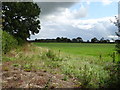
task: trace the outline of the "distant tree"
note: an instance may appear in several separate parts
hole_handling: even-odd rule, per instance
[[[103,43],[105,41],[103,37],[102,37],[99,42]]]
[[[105,41],[108,43],[111,41],[108,39]]]
[[[2,17],[4,20],[3,24],[2,22],[3,26],[3,30],[14,36],[16,38],[21,38],[23,40],[27,40],[27,38],[30,38],[30,34],[34,34],[33,35],[39,32],[40,28],[40,21],[36,18],[38,18],[40,13],[40,9],[36,3],[30,2],[3,2],[2,5]]]
[[[87,40],[88,43],[91,41]]]
[[[36,41],[38,41],[37,37],[35,40]]]
[[[71,42],[71,40],[69,39],[67,39],[67,42]]]
[[[91,39],[92,44],[93,43],[98,42],[100,41],[95,37]]]
[[[78,37],[76,38],[77,42],[83,42],[83,39],[80,37]]]
[[[60,36],[59,38],[58,36],[56,39],[57,42],[60,42],[61,40]]]
[[[72,41],[73,43],[77,43],[77,39],[75,38],[73,38]]]
[[[106,40],[102,37],[99,42],[102,43],[107,43],[111,41],[109,39],[106,39]]]
[[[63,38],[63,42],[67,42],[67,38]]]

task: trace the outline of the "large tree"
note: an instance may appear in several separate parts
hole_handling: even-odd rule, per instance
[[[5,21],[1,24],[3,24],[3,30],[14,36],[16,38],[20,38],[24,40],[27,40],[27,38],[30,38],[30,34],[34,34],[33,35],[36,33],[39,33],[40,27],[40,20],[39,22],[38,18],[40,14],[40,10],[39,6],[35,3],[31,2],[3,2],[2,5],[2,19]]]

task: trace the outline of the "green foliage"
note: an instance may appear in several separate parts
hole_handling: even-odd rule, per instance
[[[120,55],[120,42],[116,44],[116,50]]]
[[[115,20],[116,19],[114,22],[110,21],[117,27],[118,27],[118,32],[115,32],[118,37],[119,38],[120,38],[120,22],[119,17],[115,16]],[[120,57],[120,40],[119,39],[114,42],[116,42],[116,51],[117,51],[119,55],[119,59]],[[120,63],[120,59],[118,61],[118,63]]]
[[[36,3],[30,2],[3,2],[2,5],[2,13],[3,11],[2,16],[3,14],[2,18],[4,19],[3,26],[3,30],[7,32],[9,32],[9,34],[13,35],[13,36],[18,38],[18,37],[24,40],[25,40],[30,37],[30,31],[34,36],[34,34],[39,32],[40,27],[39,23],[40,25],[40,21],[36,19],[38,18],[40,13],[40,9],[38,5]]]
[[[13,64],[14,67],[18,67],[20,65],[18,64]]]
[[[26,41],[19,37],[16,37],[17,42],[18,40],[18,45],[23,45]]]
[[[3,53],[7,53],[8,52],[12,49],[16,47],[17,47],[18,43],[16,39],[11,35],[4,31],[1,32],[3,32],[2,35],[2,49]]]
[[[28,72],[30,72],[32,69],[32,64],[30,63],[26,64],[23,66],[23,68],[24,70]]]
[[[64,60],[60,57],[58,56],[60,55],[56,55],[52,50],[49,50],[44,54],[48,57],[46,58],[50,58],[52,61],[61,61]]]
[[[82,59],[84,60],[79,60],[71,59],[65,62],[63,62],[62,66],[61,64],[61,68],[63,72],[63,73],[69,76],[73,76],[77,77],[77,78],[81,83],[82,87],[87,88],[94,88],[105,87],[106,83],[106,82],[109,78],[109,74],[108,71],[103,68],[105,66],[101,66],[101,65],[100,63],[96,64],[95,65],[94,59],[93,63],[89,63],[91,62],[91,59],[85,60],[85,58]]]
[[[52,59],[53,61],[55,57],[55,54],[50,50],[48,50],[48,52],[46,54],[47,57]]]
[[[14,61],[16,59],[14,57],[10,57],[2,56],[2,61],[5,62],[10,61]]]
[[[67,81],[68,80],[68,76],[65,75],[63,79],[61,80]]]
[[[110,77],[107,82],[107,85],[105,85],[109,88],[120,88],[120,63],[116,63],[118,64],[111,65],[111,67],[109,67],[109,70],[110,74],[109,72],[110,76],[109,74]]]

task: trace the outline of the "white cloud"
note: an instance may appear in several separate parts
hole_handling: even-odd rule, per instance
[[[93,26],[91,25],[86,25],[82,24],[84,25],[78,25],[76,26],[80,29],[87,30],[93,28]],[[75,27],[75,26],[74,25],[74,27]]]
[[[102,37],[106,38],[111,39],[111,36],[115,36],[115,32],[117,31],[117,27],[114,26],[110,21],[110,19],[114,20],[114,17],[110,17],[95,19],[82,20],[78,19],[72,19],[72,20],[68,18],[64,18],[67,16],[60,16],[62,17],[54,16],[51,20],[49,17],[50,21],[48,20],[47,22],[43,20],[42,23],[42,28],[39,34],[35,36],[30,37],[33,39],[38,38],[48,38],[65,37],[72,38],[80,36],[81,37],[85,40],[92,39],[90,38],[97,37],[99,40]]]
[[[111,38],[116,39],[119,37],[115,35],[111,35],[107,37]]]
[[[48,38],[65,37],[72,38],[80,36],[81,37],[85,40],[92,39],[90,38],[96,37],[100,39],[102,37],[111,39],[110,35],[111,36],[115,36],[115,32],[117,31],[117,27],[116,27],[110,22],[110,18],[113,22],[115,19],[114,17],[107,17],[95,19],[92,19],[82,20],[80,19],[87,16],[87,8],[81,5],[80,7],[76,8],[71,10],[70,7],[74,5],[76,3],[55,3],[58,5],[54,6],[52,2],[51,5],[51,6],[47,3],[42,3],[38,5],[41,5],[43,8],[43,12],[41,14],[43,15],[40,18],[42,29],[41,28],[40,33],[34,36],[31,36],[31,39],[42,38]]]
[[[108,0],[101,0],[104,5],[108,5],[112,3],[114,1]]]
[[[73,12],[74,19],[75,18],[79,18],[86,17],[88,12],[87,9],[88,8],[86,8],[82,5],[79,9],[75,9]]]
[[[104,4],[104,5],[108,5],[112,3],[113,2],[118,2],[120,0],[89,0],[85,1],[87,0],[82,0],[82,1],[87,3],[88,5],[92,2],[100,2]]]

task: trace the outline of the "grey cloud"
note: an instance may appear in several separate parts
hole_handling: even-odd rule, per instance
[[[41,9],[41,14],[42,16],[47,15],[53,13],[55,13],[57,11],[59,13],[58,11],[61,11],[61,9],[68,8],[75,4],[75,2],[37,2],[38,5]]]

